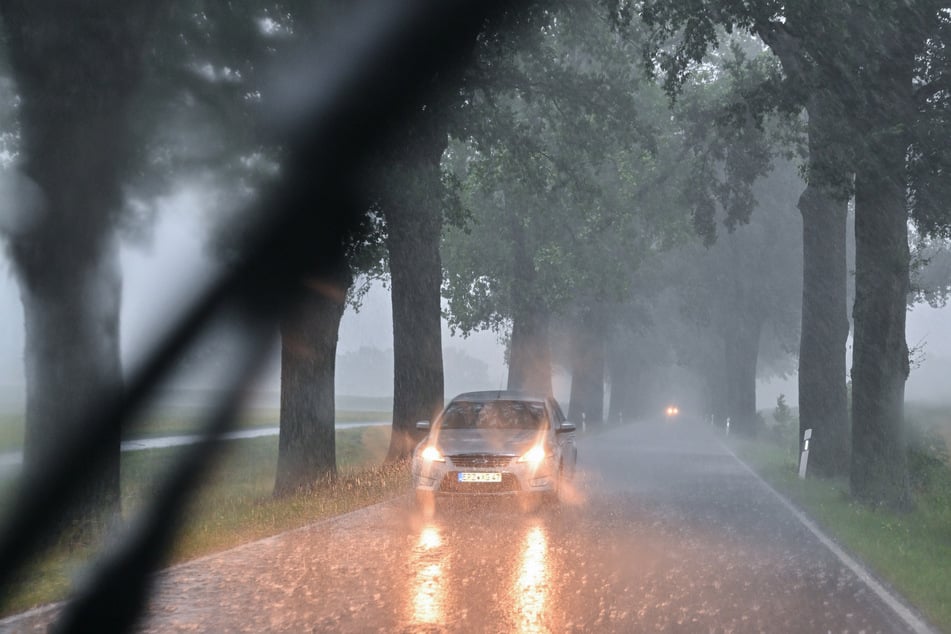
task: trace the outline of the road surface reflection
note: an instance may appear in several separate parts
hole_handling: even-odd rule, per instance
[[[446,556],[442,548],[443,544],[439,529],[434,523],[428,523],[421,530],[413,552],[412,568],[416,571],[412,595],[412,624],[437,624],[443,622],[445,618],[446,591],[443,574]]]
[[[544,624],[544,619],[550,583],[548,540],[544,527],[539,523],[528,528],[522,542],[519,572],[514,585],[513,592],[516,602],[518,632],[526,634],[535,634],[550,631]]]
[[[550,551],[550,527],[543,517],[521,517],[503,514],[487,517],[480,513],[463,512],[436,516],[416,525],[408,554],[409,574],[404,615],[410,628],[491,627],[491,623],[506,623],[505,630],[528,634],[550,633],[552,620],[552,555]],[[459,578],[452,561],[463,564],[463,578]],[[495,588],[485,580],[494,577],[505,584]],[[474,612],[473,598],[481,607]]]

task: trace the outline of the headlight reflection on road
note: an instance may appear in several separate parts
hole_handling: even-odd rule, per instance
[[[547,632],[548,628],[542,623],[548,601],[549,581],[549,561],[547,536],[543,527],[537,525],[529,528],[522,543],[520,567],[516,580],[513,594],[516,599],[518,626],[518,632],[525,634]]]
[[[439,530],[435,524],[426,524],[421,531],[413,553],[412,565],[416,572],[412,594],[412,621],[416,624],[437,624],[443,622],[445,611],[445,588],[443,582],[443,555],[441,551],[442,541]]]

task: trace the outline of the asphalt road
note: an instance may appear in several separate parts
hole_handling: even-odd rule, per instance
[[[414,511],[407,497],[171,569],[161,576],[144,630],[151,632],[263,632],[267,631],[420,632],[913,632],[879,596],[815,537],[781,501],[726,450],[712,429],[680,423],[621,426],[579,439],[579,472],[558,508],[526,512],[511,504],[445,504],[429,520]],[[39,631],[52,614],[47,612],[20,621],[0,623],[0,631]]]

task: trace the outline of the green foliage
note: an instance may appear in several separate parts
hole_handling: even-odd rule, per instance
[[[944,307],[951,292],[951,240],[924,236],[914,231],[910,239],[911,254],[911,291],[908,302],[910,307],[913,303],[924,302],[935,308]]]
[[[919,498],[926,496],[935,501],[942,499],[951,513],[951,459],[945,439],[934,425],[926,430],[913,425],[909,427],[908,450],[908,468],[912,489]]]
[[[773,417],[777,424],[784,426],[788,424],[792,421],[792,412],[785,400],[785,394],[781,394],[777,397],[776,406],[773,413]]]
[[[305,42],[319,41],[335,25],[334,3],[293,0],[253,0],[236,4],[194,0],[166,4],[159,15],[161,25],[148,45],[148,67],[137,102],[134,132],[139,154],[127,186],[131,203],[123,219],[125,236],[147,241],[149,221],[170,189],[187,184],[208,192],[195,212],[205,214],[215,229],[207,247],[214,256],[228,261],[240,252],[260,219],[245,213],[259,190],[279,176],[284,155],[278,144],[277,86],[274,76],[275,63]],[[346,258],[353,273],[363,274],[362,282],[347,296],[351,306],[357,309],[371,279],[383,277],[383,229],[378,209],[370,209],[348,239]]]
[[[497,80],[476,91],[467,115],[476,123],[466,128],[471,134],[451,144],[443,163],[460,181],[462,200],[470,215],[446,231],[442,255],[447,270],[444,285],[451,327],[466,332],[485,327],[502,332],[521,301],[559,312],[574,306],[625,300],[630,294],[634,271],[655,253],[678,241],[685,234],[677,166],[682,161],[680,128],[672,125],[660,91],[634,70],[627,45],[612,34],[606,18],[595,10],[567,4],[550,14],[539,42],[507,57],[484,51],[479,63],[495,63]]]
[[[951,94],[946,89],[951,68],[948,43],[951,39],[951,17],[941,4],[930,0],[916,3],[871,2],[795,3],[779,5],[771,0],[738,3],[728,0],[699,4],[682,0],[650,0],[637,6],[649,33],[643,51],[646,69],[661,74],[667,94],[678,96],[690,78],[702,70],[706,61],[722,47],[723,33],[744,32],[759,38],[782,63],[782,73],[762,74],[745,101],[753,114],[771,111],[793,113],[808,105],[817,94],[823,96],[823,115],[837,123],[813,130],[827,158],[809,165],[808,179],[850,194],[850,172],[872,166],[882,159],[881,144],[889,135],[902,134],[907,136],[908,180],[912,216],[923,234],[947,237],[951,234],[951,214],[945,204],[951,187],[948,177],[951,155],[947,142]],[[908,101],[900,105],[883,89],[894,72],[893,61],[903,57],[914,61],[908,77],[915,90],[900,98]],[[870,122],[891,112],[901,118],[886,124],[887,129],[871,130]],[[616,16],[631,16],[634,3],[613,0]]]
[[[722,209],[720,220],[729,231],[748,221],[756,203],[752,188],[755,181],[771,172],[773,155],[790,155],[790,145],[797,137],[796,121],[786,113],[780,118],[767,119],[762,88],[779,72],[775,58],[756,49],[752,40],[736,36],[728,40],[726,51],[711,56],[703,68],[697,70],[693,79],[684,83],[674,108],[686,131],[685,144],[693,159],[681,168],[689,173],[686,191],[697,232],[709,246],[717,237],[716,219]]]

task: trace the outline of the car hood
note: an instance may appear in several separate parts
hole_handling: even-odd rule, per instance
[[[440,429],[435,444],[444,455],[491,453],[510,455],[521,455],[540,441],[545,438],[545,430],[492,429],[488,430],[476,429]],[[432,434],[431,438],[436,438],[436,434]]]

